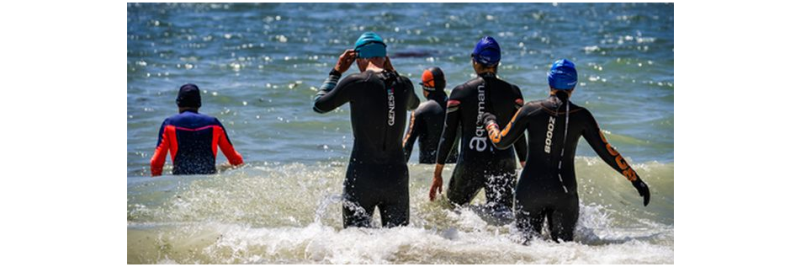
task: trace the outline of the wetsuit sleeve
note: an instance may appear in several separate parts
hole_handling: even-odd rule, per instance
[[[219,126],[220,134],[218,134],[218,144],[223,153],[226,157],[231,165],[235,166],[243,164],[243,159],[241,155],[235,150],[223,125],[217,120],[216,122]]]
[[[170,139],[166,134],[165,128],[166,124],[166,120],[161,126],[159,132],[158,136],[159,136],[156,148],[150,162],[152,176],[158,176],[162,175],[163,168],[170,145],[169,141]]]
[[[526,161],[527,157],[527,141],[524,132],[514,144],[516,153],[518,158],[522,162]],[[519,112],[524,105],[524,101],[520,93],[517,99],[515,99],[515,106],[517,109],[517,115]],[[520,90],[515,87],[518,91]]]
[[[413,149],[414,143],[415,143],[420,131],[420,127],[423,123],[423,118],[419,115],[415,114],[418,112],[412,112],[408,130],[404,139],[403,144],[404,153],[406,163],[410,159]]]
[[[527,127],[529,113],[533,107],[529,106],[525,106],[522,108],[518,109],[514,116],[504,128],[500,129],[496,122],[497,121],[490,121],[486,124],[491,142],[499,149],[506,149],[513,145],[517,145],[522,142],[524,146],[528,144],[524,140],[524,133]],[[527,146],[521,153],[517,150],[520,160],[524,162],[525,155],[527,155]],[[518,141],[521,136],[524,141]]]
[[[333,110],[349,101],[349,85],[353,83],[354,79],[349,76],[340,82],[338,82],[342,74],[331,73],[327,79],[324,82],[316,96],[313,110],[318,113],[325,113]]]
[[[593,116],[587,111],[588,118],[587,121],[587,125],[582,133],[583,136],[598,155],[610,166],[625,176],[630,181],[635,181],[638,179],[638,175],[628,164],[618,151],[617,151],[608,143]]]
[[[404,82],[405,82],[410,95],[409,95],[407,103],[407,110],[411,110],[415,109],[419,106],[420,102],[420,100],[416,94],[415,91],[413,84],[409,79],[405,78],[404,77]]]
[[[460,117],[460,101],[456,99],[450,99],[447,103],[447,112],[445,116],[445,121],[444,126],[437,150],[436,159],[437,164],[445,164],[448,157],[452,149],[457,136],[457,131],[459,127]]]

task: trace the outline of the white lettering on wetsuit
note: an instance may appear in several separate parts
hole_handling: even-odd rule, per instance
[[[395,123],[395,98],[393,94],[394,89],[392,88],[391,88],[387,90],[388,96],[388,105],[389,109],[388,116],[388,125],[392,127]]]
[[[551,149],[552,140],[553,132],[555,126],[556,118],[551,116],[549,119],[549,124],[548,122],[546,137],[544,150],[546,153],[550,153]]]
[[[478,112],[476,124],[476,129],[475,136],[470,140],[469,145],[470,149],[477,150],[479,153],[485,150],[487,146],[485,131],[481,119],[484,113],[485,107],[485,93],[484,86],[480,85],[477,89],[478,89]]]

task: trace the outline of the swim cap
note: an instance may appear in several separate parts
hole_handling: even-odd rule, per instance
[[[422,82],[418,84],[422,85],[423,89],[424,90],[432,92],[435,91],[443,91],[446,85],[445,77],[443,72],[440,68],[436,67],[430,67],[432,68],[425,69],[423,73],[421,78]]]
[[[573,63],[566,59],[562,59],[555,62],[552,66],[548,74],[548,78],[549,86],[554,89],[565,90],[572,89],[576,86],[578,77],[576,69]]]
[[[196,85],[192,84],[184,84],[180,89],[176,100],[176,104],[180,107],[190,107],[199,108],[201,105],[201,97],[199,89]]]
[[[356,52],[358,58],[386,57],[386,44],[380,36],[373,32],[364,32],[359,38],[356,42],[354,49]]]
[[[477,43],[473,51],[472,56],[474,60],[484,66],[490,67],[496,65],[500,62],[501,58],[501,50],[499,45],[493,38],[489,36],[485,36]]]

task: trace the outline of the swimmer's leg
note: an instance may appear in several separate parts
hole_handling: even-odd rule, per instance
[[[563,205],[555,209],[552,214],[550,220],[551,222],[550,227],[552,239],[556,241],[560,240],[565,241],[573,241],[574,233],[579,214],[579,206],[577,197],[573,197],[572,199],[565,201]]]
[[[391,175],[400,175],[396,178],[397,182],[389,185],[391,187],[381,194],[382,203],[378,205],[379,210],[381,215],[381,219],[383,227],[405,226],[409,224],[409,196],[408,175],[408,171],[405,165],[396,170],[391,167],[387,168],[386,176],[388,180]]]
[[[484,175],[480,172],[471,171],[461,165],[457,164],[449,183],[447,190],[447,199],[453,204],[461,206],[469,204],[483,187],[484,183]]]
[[[343,224],[344,228],[351,227],[371,227],[371,218],[373,214],[374,210],[374,205],[365,207],[356,200],[353,199],[353,197],[345,196],[343,202]]]

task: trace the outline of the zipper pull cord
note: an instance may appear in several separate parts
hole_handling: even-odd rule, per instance
[[[563,162],[564,153],[567,141],[567,137],[569,121],[569,100],[567,100],[566,105],[566,120],[564,134],[564,138],[562,147],[561,152],[561,156],[559,160],[558,169],[558,176],[565,193],[568,193],[568,190],[565,185],[562,178],[561,174],[562,160]],[[557,110],[556,113],[557,115]]]

